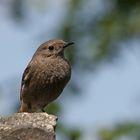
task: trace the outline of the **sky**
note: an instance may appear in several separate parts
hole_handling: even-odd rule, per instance
[[[87,128],[92,128],[94,129],[103,126],[110,126],[120,121],[127,120],[134,120],[138,119],[140,112],[138,107],[139,103],[140,93],[140,79],[139,70],[140,72],[139,46],[140,42],[135,39],[125,44],[122,44],[122,47],[130,45],[132,49],[123,49],[122,54],[116,63],[112,64],[105,64],[101,65],[95,73],[91,71],[90,73],[79,73],[73,70],[72,77],[77,76],[79,84],[82,90],[81,95],[76,97],[65,98],[62,103],[64,110],[64,112],[60,119],[64,120],[70,126],[76,125],[81,126]],[[57,14],[63,13],[61,9],[59,11],[55,12],[48,9],[49,11],[50,20],[48,21],[44,18],[49,15],[42,15],[37,13],[31,12],[31,15],[28,16],[29,20],[32,24],[27,27],[25,23],[22,28],[15,23],[6,16],[6,12],[1,12],[0,17],[0,70],[0,88],[3,92],[0,95],[0,115],[9,115],[13,113],[13,109],[15,106],[15,102],[19,102],[19,92],[21,77],[24,70],[26,66],[30,60],[33,54],[37,47],[44,41],[52,37],[52,32],[57,28],[55,22]],[[46,30],[48,34],[47,38],[37,39],[37,38],[46,26],[51,27]],[[16,88],[16,93],[10,92]],[[61,95],[65,97],[65,94]],[[43,18],[45,20],[40,20]],[[40,21],[39,23],[35,21]],[[16,85],[16,87],[12,86]]]
[[[70,105],[68,105],[68,109],[65,109],[67,114],[67,120],[68,118],[70,124],[72,123],[69,118],[73,118],[71,120],[80,125],[80,122],[84,122],[89,126],[94,124],[99,125],[106,125],[123,120],[135,119],[139,116],[138,101],[140,89],[139,85],[140,81],[140,77],[139,74],[140,68],[139,55],[138,53],[139,49],[134,50],[133,52],[124,50],[123,52],[123,56],[121,58],[121,62],[117,62],[117,64],[105,64],[95,73],[97,74],[89,73],[84,75],[86,76],[78,76],[81,78],[79,79],[80,83],[82,88],[83,86],[82,95],[80,98],[77,103],[77,99],[70,101],[66,101],[66,103]],[[134,48],[139,45],[136,43],[132,43]],[[89,114],[91,118],[87,119],[85,119],[88,113]],[[73,116],[69,110],[73,110],[75,115]],[[83,115],[78,115],[81,114]]]

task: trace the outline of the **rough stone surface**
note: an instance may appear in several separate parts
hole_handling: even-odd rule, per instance
[[[0,117],[0,140],[55,140],[55,129],[57,117],[52,115],[48,115],[47,113],[17,113],[12,116],[4,118],[2,117]]]

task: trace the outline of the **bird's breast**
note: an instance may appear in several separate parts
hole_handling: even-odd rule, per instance
[[[60,84],[58,83],[64,84],[68,82],[70,78],[71,74],[71,69],[69,64],[66,60],[60,59],[61,60],[57,60],[53,59],[55,60],[49,60],[44,63],[45,62],[41,63],[40,64],[36,69],[36,72],[34,74],[35,79],[37,80],[39,85],[41,85],[39,84],[46,86],[44,85],[53,84]]]

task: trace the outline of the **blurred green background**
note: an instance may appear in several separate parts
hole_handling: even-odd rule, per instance
[[[48,113],[52,113],[58,116],[57,135],[57,139],[66,140],[140,140],[140,132],[139,105],[140,98],[139,94],[140,90],[139,86],[140,82],[140,77],[139,73],[140,69],[140,0],[54,0],[23,0],[0,0],[0,74],[0,112],[2,116],[10,115],[17,111],[19,107],[19,92],[21,77],[24,70],[32,55],[38,46],[45,41],[56,38],[75,42],[73,47],[67,49],[66,56],[70,61],[72,65],[72,77],[70,82],[59,99],[47,107],[46,110]]]

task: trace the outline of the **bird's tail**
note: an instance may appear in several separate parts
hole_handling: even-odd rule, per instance
[[[30,108],[29,105],[23,102],[21,102],[21,105],[19,111],[18,110],[19,113],[24,112],[30,112]]]

